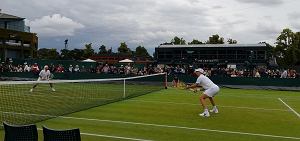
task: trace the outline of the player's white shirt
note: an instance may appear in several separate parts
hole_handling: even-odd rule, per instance
[[[217,85],[213,83],[210,79],[202,74],[197,78],[196,84],[200,85],[201,86],[206,90],[213,87],[217,86]]]
[[[50,74],[51,74],[49,70],[45,71],[46,70],[42,70],[39,74],[39,78],[42,80],[48,80],[50,76]]]

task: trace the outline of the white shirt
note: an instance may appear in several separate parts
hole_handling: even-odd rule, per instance
[[[287,78],[288,74],[286,69],[281,75],[280,79],[281,78]]]
[[[39,77],[43,80],[48,80],[50,76],[50,72],[48,69],[47,71],[43,70],[39,73]]]
[[[217,86],[217,85],[213,83],[210,79],[202,74],[197,78],[196,84],[200,85],[201,86],[206,90],[213,87]]]

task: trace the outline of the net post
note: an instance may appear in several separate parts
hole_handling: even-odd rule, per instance
[[[123,97],[125,100],[126,96],[126,79],[124,79],[123,82]]]
[[[167,72],[165,72],[165,79],[164,83],[165,85],[165,89],[167,89],[167,80],[168,82],[167,77]]]

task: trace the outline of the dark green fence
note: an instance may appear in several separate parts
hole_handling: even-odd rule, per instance
[[[213,76],[215,77],[210,77],[213,82],[220,85],[245,85],[266,86],[272,86],[291,87],[300,87],[300,79],[290,79],[270,78],[239,78],[223,77]],[[79,79],[95,79],[114,78],[119,78],[130,77],[125,75],[117,74],[103,74],[84,72],[80,72],[82,73],[54,73],[55,79],[72,79],[70,80]],[[37,74],[29,73],[7,72],[5,73],[0,73],[0,77],[10,77],[29,78],[37,78],[38,76]],[[196,81],[196,77],[194,77],[187,75],[178,75],[180,81],[182,81],[188,83],[193,83]],[[168,76],[168,82],[170,82],[173,80],[173,76]],[[161,81],[161,79],[160,79],[156,81]]]
[[[264,86],[272,86],[291,87],[300,87],[300,79],[290,79],[272,78],[261,78],[235,77],[236,78],[226,77],[215,76],[209,78],[215,83],[219,85],[245,85]],[[195,83],[195,82],[197,78],[187,75],[179,75],[179,80],[180,80],[187,83]],[[171,75],[169,78],[168,76],[168,81],[172,81],[173,77]]]

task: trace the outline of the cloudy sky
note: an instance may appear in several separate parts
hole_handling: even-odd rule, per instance
[[[231,38],[235,39],[240,43],[257,43],[262,41],[266,41],[272,44],[280,32],[283,28],[290,28],[294,31],[300,31],[300,11],[298,8],[300,1],[296,0],[190,0],[1,0],[0,8],[2,12],[26,18],[26,23],[31,26],[31,31],[37,33],[39,38],[39,48],[55,48],[60,49],[64,47],[64,39],[69,38],[69,48],[83,48],[84,44],[89,43],[93,43],[94,50],[98,50],[99,46],[103,44],[116,50],[120,42],[126,42],[132,50],[139,45],[144,45],[151,53],[161,43],[168,41],[175,36],[184,37],[188,42],[194,39],[205,41],[213,34],[218,34],[226,39]]]

